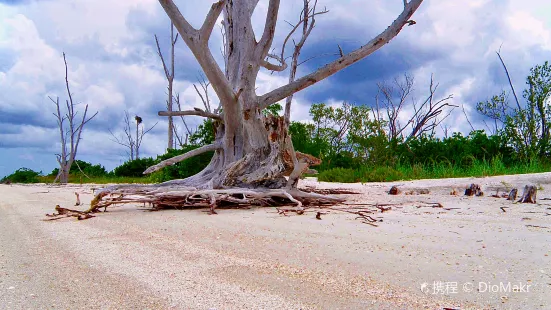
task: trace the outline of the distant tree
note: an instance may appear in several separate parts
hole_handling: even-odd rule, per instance
[[[516,93],[504,61],[499,51],[497,53],[508,79],[516,106],[512,107],[509,103],[508,96],[505,91],[498,95],[493,96],[490,100],[477,103],[478,112],[494,121],[494,133],[502,134],[510,146],[514,148],[518,157],[526,160],[546,156],[551,152],[551,128],[549,124],[551,120],[551,66],[548,61],[531,68],[530,73],[526,80],[527,87],[523,92],[524,103],[521,103]]]
[[[64,184],[68,182],[69,171],[77,154],[82,132],[84,125],[94,118],[99,113],[97,112],[87,119],[88,103],[85,107],[84,112],[80,121],[76,118],[78,113],[75,109],[75,104],[70,90],[68,78],[68,67],[65,53],[63,53],[63,58],[65,66],[65,81],[67,93],[69,98],[66,102],[66,111],[63,115],[60,107],[59,96],[55,100],[49,96],[48,97],[56,106],[56,110],[53,114],[57,119],[57,124],[60,132],[61,154],[56,154],[57,160],[60,167],[59,172],[54,181],[54,183],[58,181]],[[68,123],[68,127],[65,122],[66,120]]]
[[[144,131],[143,119],[139,116],[135,115],[134,119],[136,123],[135,135],[132,134],[133,129],[132,128],[128,111],[125,110],[124,123],[124,136],[120,135],[118,138],[109,128],[109,131],[113,139],[112,141],[117,143],[127,148],[127,153],[130,160],[139,159],[139,152],[141,145],[144,136],[154,128],[158,123],[157,121],[153,126]]]
[[[393,83],[382,82],[378,84],[379,90],[376,100],[376,118],[380,121],[384,119],[388,127],[388,136],[390,140],[401,139],[409,140],[427,133],[434,133],[434,130],[449,116],[453,109],[458,107],[448,102],[453,98],[453,94],[439,99],[436,98],[436,92],[439,84],[434,81],[433,75],[431,75],[429,93],[426,98],[422,101],[411,100],[411,94],[413,90],[414,80],[410,75],[405,74],[403,80],[395,78]],[[413,114],[404,123],[400,123],[400,119],[403,114],[403,110],[406,104],[410,99],[413,109]],[[382,94],[382,102],[383,108],[379,106],[379,94]],[[381,109],[383,109],[382,113],[387,115],[381,116]]]

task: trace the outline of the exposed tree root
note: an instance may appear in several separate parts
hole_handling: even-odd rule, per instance
[[[177,186],[145,186],[134,185],[130,186],[118,186],[105,189],[97,193],[91,203],[91,207],[85,213],[99,212],[99,209],[118,204],[133,203],[150,203],[154,210],[173,208],[209,207],[211,213],[215,214],[215,209],[220,206],[242,206],[247,205],[270,206],[280,206],[294,204],[297,211],[301,210],[304,205],[332,205],[345,201],[341,198],[322,195],[315,193],[309,193],[294,189],[246,189],[240,188],[218,189],[199,189],[191,187]]]

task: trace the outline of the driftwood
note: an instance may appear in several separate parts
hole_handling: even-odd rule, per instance
[[[537,188],[535,186],[531,185],[526,185],[524,188],[523,194],[518,202],[525,203],[536,203]]]
[[[75,206],[77,206],[81,205],[81,201],[80,200],[79,195],[76,191],[75,193],[76,197],[76,201]]]
[[[468,196],[483,196],[483,191],[482,193],[480,185],[472,183],[465,191],[465,195]]]
[[[344,194],[360,194],[359,192],[351,191],[353,190],[343,188],[327,189],[318,189],[314,187],[308,186],[304,187],[301,187],[300,190],[310,193],[312,192],[315,193],[327,195]]]
[[[431,190],[422,188],[423,189],[413,189],[406,192],[405,195],[420,195],[429,194]]]
[[[507,200],[511,200],[512,201],[516,200],[518,192],[518,189],[514,188],[513,188],[508,195]]]
[[[401,190],[396,186],[392,186],[388,193],[390,195],[397,195],[401,193]]]
[[[90,218],[95,217],[87,212],[84,212],[60,207],[59,205],[55,205],[55,210],[57,214],[55,212],[51,214],[46,214],[47,219],[44,219],[44,221],[50,221],[68,217],[75,217],[79,220],[89,219]]]
[[[90,209],[86,212],[98,212],[100,208],[117,204],[132,203],[151,203],[154,209],[176,208],[181,209],[193,207],[210,207],[212,212],[217,206],[239,205],[275,206],[294,204],[299,209],[306,205],[330,205],[344,201],[344,199],[315,193],[308,193],[295,189],[247,189],[243,188],[217,189],[197,189],[192,187],[170,186],[129,185],[127,186],[118,186],[112,189],[108,188],[98,192],[92,201]]]

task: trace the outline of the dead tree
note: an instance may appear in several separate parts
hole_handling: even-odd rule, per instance
[[[168,94],[167,101],[167,111],[172,113],[173,109],[173,84],[175,73],[175,67],[174,63],[175,59],[175,46],[178,39],[178,33],[174,34],[174,25],[175,24],[171,23],[171,35],[170,64],[170,68],[168,68],[163,56],[158,39],[156,35],[154,35],[157,47],[159,57],[160,57],[168,84],[167,90]],[[173,120],[173,116],[169,114],[168,119],[168,141],[167,148],[175,148],[174,139],[174,132],[175,130]]]
[[[203,76],[198,77],[198,81],[200,88],[195,84],[192,84],[196,92],[200,98],[202,102],[204,107],[204,111],[208,113],[212,113],[211,102],[209,95],[209,88],[210,84]],[[189,136],[191,136],[193,132],[191,131],[184,118],[184,115],[179,115],[185,128],[185,139],[184,134],[180,135],[178,132],[177,128],[175,125],[174,135],[178,143],[182,147],[187,144]],[[179,112],[183,111],[181,106],[179,94],[175,95],[175,101]],[[159,112],[159,116],[164,116],[170,114],[170,112]],[[218,108],[216,108],[214,112],[218,113]],[[199,112],[203,110],[195,108]]]
[[[88,103],[85,107],[84,112],[80,121],[77,118],[78,111],[75,111],[75,104],[70,89],[68,78],[68,67],[65,53],[63,53],[63,58],[65,66],[65,80],[66,90],[69,98],[66,102],[66,110],[65,114],[62,114],[58,96],[55,100],[52,97],[48,96],[51,101],[56,105],[56,111],[53,113],[57,120],[57,124],[59,129],[61,146],[61,154],[56,154],[57,160],[60,167],[54,183],[58,181],[63,184],[67,184],[68,180],[70,169],[76,157],[81,136],[84,125],[94,118],[99,113],[97,112],[87,119]]]
[[[112,141],[123,146],[127,148],[127,153],[129,157],[129,160],[139,159],[139,150],[144,136],[154,128],[158,123],[157,122],[147,130],[144,130],[143,119],[139,116],[135,115],[134,119],[136,123],[135,131],[135,135],[132,134],[133,129],[132,128],[128,111],[125,110],[124,125],[123,130],[125,134],[118,137],[109,129],[110,134],[113,138]]]
[[[388,135],[390,140],[403,136],[402,133],[413,120],[411,119],[402,127],[399,121],[399,117],[413,88],[414,82],[414,78],[406,73],[402,82],[397,78],[394,79],[394,86],[387,83],[377,83],[379,91],[384,97],[383,104],[386,111],[386,118],[388,126]],[[379,98],[377,94],[377,102],[379,102]],[[379,106],[377,103],[377,110]]]
[[[158,0],[198,62],[220,101],[221,110],[216,113],[199,109],[168,113],[164,115],[195,115],[212,118],[216,127],[215,142],[202,148],[203,152],[214,150],[214,154],[208,166],[198,174],[185,179],[170,181],[160,185],[140,186],[119,186],[109,187],[99,192],[93,202],[96,207],[108,202],[102,199],[112,193],[135,201],[146,201],[155,203],[161,196],[158,191],[182,191],[180,206],[190,202],[194,195],[208,201],[213,205],[221,202],[256,203],[301,203],[316,202],[322,198],[311,193],[304,193],[294,188],[300,175],[311,165],[321,161],[306,154],[295,153],[282,116],[264,115],[264,109],[326,78],[374,53],[399,34],[405,25],[412,25],[411,17],[423,1],[419,0],[402,1],[403,10],[387,28],[357,49],[334,60],[328,64],[285,85],[260,95],[256,93],[256,80],[261,69],[280,72],[287,68],[286,59],[270,57],[278,16],[280,0],[270,0],[262,33],[256,38],[251,19],[259,0],[220,0],[213,4],[200,28],[194,28],[182,14],[172,0]],[[215,60],[208,44],[215,24],[221,14],[224,33],[225,69],[221,68]],[[182,160],[192,155],[179,155]],[[197,149],[192,151],[194,156],[199,153]],[[171,194],[170,199],[179,199]],[[290,175],[288,182],[284,175]],[[130,201],[125,198],[116,201]],[[149,173],[157,169],[148,169]],[[331,201],[341,201],[335,198]]]
[[[411,95],[414,85],[414,78],[405,73],[403,81],[396,78],[393,84],[383,83],[378,83],[379,93],[383,95],[383,107],[386,111],[386,117],[389,139],[403,138],[407,141],[413,138],[418,137],[425,133],[433,133],[436,128],[447,118],[456,106],[447,102],[454,97],[450,95],[438,100],[434,97],[438,87],[438,83],[435,84],[432,74],[429,89],[429,94],[423,102],[419,103],[412,99],[413,114],[404,124],[400,124],[399,120],[405,106]],[[377,111],[379,108],[379,100],[377,96]],[[439,117],[444,111],[448,112],[441,117]],[[409,129],[409,134],[403,134]]]

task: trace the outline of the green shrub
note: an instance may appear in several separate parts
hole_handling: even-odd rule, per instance
[[[27,168],[20,168],[10,175],[7,176],[3,178],[0,181],[2,183],[9,181],[13,183],[36,183],[40,182],[38,177],[42,175],[42,171],[38,172],[32,170]]]
[[[71,166],[69,173],[71,175],[76,175],[81,174],[81,169],[88,177],[99,177],[106,176],[109,174],[101,164],[93,165],[91,163],[79,160],[75,160]],[[59,168],[54,168],[48,176],[57,176],[58,172],[59,172]]]
[[[113,170],[113,174],[118,177],[140,177],[144,176],[143,173],[146,169],[157,163],[151,158],[142,158],[128,161],[117,167]]]
[[[206,167],[210,161],[214,153],[215,152],[208,152],[192,157],[170,166],[165,167],[159,171],[151,174],[151,182],[163,182],[176,179],[180,179],[188,177],[198,173]],[[167,159],[183,154],[199,147],[195,145],[191,145],[180,149],[170,149],[164,154],[157,157],[155,161],[155,164]]]
[[[360,178],[357,177],[354,169],[338,168],[332,168],[321,172],[318,176],[318,181],[333,182],[350,183],[359,182]]]

